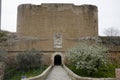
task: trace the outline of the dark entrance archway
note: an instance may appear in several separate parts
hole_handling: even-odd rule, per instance
[[[61,65],[62,63],[61,56],[60,55],[56,55],[54,58],[54,65]]]

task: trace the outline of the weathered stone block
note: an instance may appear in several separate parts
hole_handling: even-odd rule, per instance
[[[119,78],[120,80],[120,68],[116,69],[115,74],[116,72],[116,78]]]

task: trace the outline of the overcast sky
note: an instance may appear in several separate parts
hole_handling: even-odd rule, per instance
[[[17,6],[20,4],[29,3],[34,4],[49,3],[72,3],[76,5],[86,4],[90,4],[95,5],[98,7],[98,21],[99,31],[99,35],[103,35],[104,29],[106,29],[110,27],[114,27],[118,29],[120,29],[120,0],[2,0],[2,22],[1,26],[2,24],[2,29],[5,30],[9,31],[14,32],[16,31],[17,13]]]

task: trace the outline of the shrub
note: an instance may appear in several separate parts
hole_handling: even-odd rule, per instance
[[[21,76],[31,77],[39,75],[49,66],[45,66],[42,68],[38,67],[40,68],[34,68],[27,70],[22,70],[14,68],[10,68],[6,69],[4,77],[4,80],[21,80]]]
[[[18,68],[21,69],[28,69],[42,66],[41,58],[42,54],[39,52],[34,50],[31,50],[27,51],[17,54],[16,59],[17,65],[18,63]]]
[[[73,65],[68,65],[69,68],[75,73],[80,76],[85,77],[93,77],[97,78],[95,77],[100,78],[104,78],[102,77],[106,78],[110,78],[108,77],[115,78],[115,68],[118,67],[114,64],[107,64],[107,66],[101,67],[95,72],[94,72],[92,76],[90,74],[89,75],[85,69],[75,69],[77,68]]]
[[[6,33],[1,31],[0,32],[0,37],[6,36]]]
[[[108,61],[107,54],[106,55],[107,50],[106,48],[102,46],[92,45],[83,44],[79,44],[79,45],[72,48],[68,50],[67,56],[72,65],[73,65],[77,68],[75,69],[79,69],[86,70],[88,74],[92,76],[94,72],[96,72],[99,68],[104,66],[106,65]]]
[[[0,31],[0,43],[3,42],[7,40],[7,36],[6,32],[4,32]]]

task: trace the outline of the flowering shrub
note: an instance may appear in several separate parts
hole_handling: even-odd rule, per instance
[[[72,48],[68,50],[67,56],[69,60],[76,68],[77,69],[81,69],[88,70],[86,71],[92,75],[93,72],[97,71],[99,67],[104,66],[106,65],[108,60],[107,56],[106,52],[107,54],[107,49],[106,48],[102,46],[92,45],[83,44],[79,44],[79,45]]]

